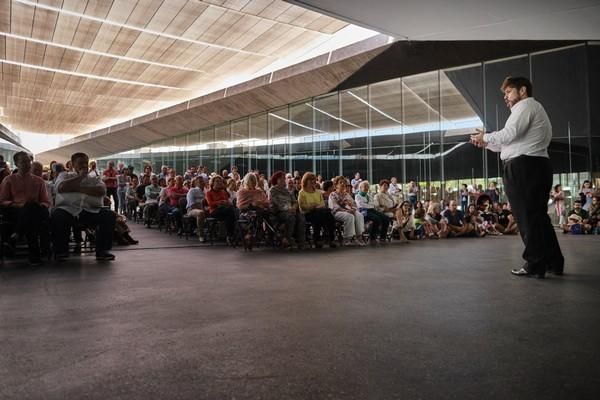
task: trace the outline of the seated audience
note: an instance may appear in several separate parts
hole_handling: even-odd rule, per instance
[[[158,211],[159,203],[158,205],[159,196],[161,192],[162,188],[158,184],[158,178],[156,175],[152,175],[150,179],[150,184],[144,188],[144,193],[145,205],[143,211],[144,224],[150,227],[151,219],[157,219],[158,215]]]
[[[589,223],[592,229],[592,233],[600,234],[600,196],[595,194],[592,198],[592,203],[589,210]]]
[[[210,179],[209,184],[210,189],[205,195],[208,208],[208,216],[224,222],[226,226],[227,234],[227,243],[229,244],[233,243],[235,231],[235,227],[236,215],[228,193],[225,188],[225,183],[223,177],[219,175],[215,175]]]
[[[329,195],[335,190],[335,186],[332,180],[328,180],[323,182],[321,186],[322,192],[322,196],[325,203],[325,206],[328,207],[328,203]]]
[[[204,222],[206,215],[204,208],[205,192],[204,193],[205,185],[204,179],[200,176],[196,176],[192,181],[192,188],[187,192],[186,201],[187,199],[186,205],[187,215],[196,219],[197,233],[200,241],[204,243]]]
[[[293,247],[297,245],[298,248],[303,249],[305,245],[305,223],[304,216],[300,213],[297,201],[292,192],[294,188],[293,184],[294,180],[290,177],[291,186],[287,187],[286,176],[282,171],[276,171],[271,178],[270,199],[273,216],[283,231],[283,236],[282,243],[284,247],[288,246]]]
[[[578,234],[591,232],[592,228],[589,219],[589,214],[582,206],[582,201],[578,199],[573,202],[573,209],[567,213],[567,224],[563,225],[563,233],[569,233]]]
[[[397,209],[397,205],[395,200],[393,196],[389,193],[389,181],[385,180],[381,180],[379,184],[379,191],[374,197],[376,205],[376,210],[382,213],[387,216],[390,220],[394,220],[394,216]]]
[[[179,175],[175,177],[175,184],[167,189],[167,201],[163,205],[163,212],[172,215],[175,221],[178,234],[181,234],[183,230],[182,223],[183,209],[185,209],[186,199],[188,190],[183,185],[183,177]]]
[[[465,216],[463,212],[457,208],[457,204],[456,200],[451,200],[448,208],[443,213],[444,218],[447,220],[448,227],[450,232],[450,236],[458,237],[461,236],[465,236],[475,231],[474,224],[465,222]]]
[[[445,238],[448,236],[449,230],[446,222],[442,214],[441,204],[436,202],[431,202],[429,206],[426,214],[425,219],[430,225],[432,231],[436,237],[441,238]]]
[[[69,234],[72,227],[76,222],[86,227],[95,229],[96,260],[114,260],[115,256],[109,252],[112,247],[112,240],[115,223],[115,216],[109,209],[103,207],[103,200],[106,193],[106,188],[103,182],[95,178],[88,178],[88,156],[83,153],[76,153],[70,156],[75,173],[64,172],[56,180],[56,195],[55,208],[51,217],[52,237],[56,259],[61,260],[68,257],[68,250]]]
[[[298,194],[298,200],[299,208],[306,220],[312,224],[315,247],[320,248],[323,246],[321,232],[323,229],[330,247],[335,248],[335,220],[333,215],[330,210],[326,207],[322,194],[317,188],[317,181],[315,175],[311,172],[306,172],[302,178],[301,183],[301,189]]]
[[[411,203],[405,200],[401,203],[396,212],[395,216],[396,220],[394,226],[394,230],[398,232],[402,243],[409,243],[407,239],[414,239],[414,229],[415,231],[414,218],[411,209]]]
[[[505,235],[510,234],[518,234],[518,229],[515,218],[512,214],[509,203],[500,203],[496,211],[498,217],[497,222],[495,226],[498,231]]]
[[[50,203],[45,182],[38,176],[32,173],[32,165],[31,156],[25,152],[21,151],[13,154],[13,159],[18,169],[17,173],[4,177],[0,189],[0,203],[3,208],[4,220],[8,222],[2,225],[4,238],[10,235],[8,228],[13,227],[18,235],[24,235],[27,239],[29,251],[29,262],[33,265],[41,265],[41,256],[49,254],[49,211]]]
[[[249,222],[243,226],[244,242],[247,248],[251,249],[256,239],[256,235],[261,235],[262,231],[263,220],[267,215],[269,211],[269,202],[266,194],[262,189],[257,187],[258,181],[256,174],[249,172],[244,177],[242,183],[242,187],[237,193],[237,206],[243,218]]]
[[[364,217],[359,211],[356,204],[351,195],[352,187],[343,176],[339,176],[333,179],[335,191],[330,194],[328,199],[329,207],[335,219],[343,224],[343,235],[344,245],[350,245],[353,237],[359,245],[364,246],[365,244],[362,236],[364,229]]]
[[[385,242],[387,235],[390,219],[384,214],[376,209],[377,204],[373,195],[369,194],[369,181],[363,180],[359,185],[355,198],[356,203],[359,210],[363,215],[366,220],[372,222],[370,233],[369,231],[371,243],[376,244],[380,242]]]

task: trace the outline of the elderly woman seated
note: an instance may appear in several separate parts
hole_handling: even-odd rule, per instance
[[[256,238],[262,232],[260,228],[262,224],[263,219],[268,212],[269,206],[269,202],[264,191],[258,188],[258,179],[254,173],[247,173],[243,179],[242,183],[242,187],[237,193],[237,206],[240,211],[241,215],[248,223],[243,225],[244,235],[244,244],[246,249],[251,249]]]
[[[441,238],[447,238],[449,231],[446,221],[442,215],[441,204],[436,202],[433,202],[429,205],[425,219],[430,225],[432,231],[436,237]]]
[[[362,238],[362,234],[364,230],[364,216],[358,210],[357,205],[348,191],[348,183],[345,177],[339,176],[333,179],[335,191],[330,194],[328,200],[330,209],[333,214],[335,219],[343,224],[343,236],[345,245],[349,245],[354,237],[357,243],[362,246],[366,245]],[[351,184],[350,189],[351,192]]]
[[[318,185],[316,180],[316,176],[311,172],[306,172],[302,178],[301,183],[301,189],[298,194],[298,201],[300,210],[308,221],[312,224],[315,244],[315,247],[320,248],[323,246],[321,235],[323,229],[330,247],[335,249],[335,220],[330,210],[326,206],[321,191],[317,189]]]
[[[205,195],[208,208],[208,216],[224,222],[226,226],[227,234],[227,243],[231,244],[234,240],[236,215],[228,193],[225,188],[225,183],[223,179],[220,175],[215,175],[210,179],[209,184],[210,189]]]
[[[298,203],[291,192],[287,189],[285,173],[278,171],[272,175],[271,180],[270,197],[273,216],[280,228],[283,234],[282,244],[284,247],[297,245],[300,248],[304,248],[305,242],[305,222],[304,217],[299,211]]]
[[[186,198],[186,205],[187,215],[196,219],[197,233],[200,241],[204,243],[204,222],[206,215],[204,208],[205,193],[204,192],[205,184],[204,180],[201,176],[197,176],[192,181],[192,187],[188,192]]]
[[[373,194],[369,194],[369,182],[365,180],[359,184],[359,190],[355,196],[355,200],[360,212],[364,214],[365,220],[372,222],[372,227],[370,233],[370,239],[372,244],[376,244],[380,241],[385,242],[390,221],[386,215],[376,209],[377,205]],[[379,234],[379,241],[377,237]]]

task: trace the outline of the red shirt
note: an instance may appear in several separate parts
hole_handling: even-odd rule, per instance
[[[218,206],[224,203],[229,204],[229,194],[224,190],[214,191],[216,190],[209,190],[206,194],[205,198],[207,203],[209,207],[209,212],[212,213],[218,208]]]
[[[167,190],[167,195],[169,199],[169,204],[174,207],[178,206],[178,203],[180,198],[184,198],[188,191],[187,187],[178,188],[175,186],[168,189]],[[178,194],[180,195],[184,195],[185,196],[174,196]]]
[[[103,172],[103,176],[107,178],[115,178],[113,179],[108,179],[104,180],[104,182],[107,188],[116,188],[117,186],[117,173],[116,169],[109,169],[111,168],[107,169]]]
[[[50,203],[46,187],[46,183],[41,178],[30,173],[23,175],[17,173],[8,176],[3,179],[0,189],[0,201],[11,201],[17,203],[22,203],[31,202],[40,204],[44,204],[49,207]]]

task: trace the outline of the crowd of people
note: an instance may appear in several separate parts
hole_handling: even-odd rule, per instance
[[[150,165],[146,165],[138,177],[133,168],[109,161],[103,171],[83,153],[77,153],[65,164],[52,162],[47,170],[24,151],[14,154],[15,170],[7,172],[0,167],[0,202],[3,212],[3,246],[10,245],[11,240],[22,236],[28,240],[30,263],[38,264],[44,256],[52,253],[57,261],[69,257],[69,242],[81,243],[81,231],[89,230],[94,239],[97,260],[112,260],[115,256],[110,252],[113,241],[123,245],[136,244],[127,225],[128,218],[139,217],[148,226],[170,220],[180,235],[184,229],[184,217],[193,221],[193,232],[202,242],[206,241],[206,220],[222,222],[226,242],[233,243],[240,238],[249,249],[271,230],[280,247],[303,249],[309,240],[318,248],[323,247],[380,245],[396,239],[405,244],[413,240],[517,234],[518,228],[508,203],[500,201],[501,195],[494,181],[487,190],[474,190],[463,184],[457,198],[445,202],[421,201],[419,185],[411,180],[404,188],[394,176],[374,184],[362,179],[358,171],[351,180],[341,175],[328,180],[312,172],[276,172],[268,178],[257,170],[250,171],[242,177],[237,167],[211,174],[206,166],[190,167],[182,174],[165,165],[156,174]],[[551,194],[552,205],[567,217],[559,222],[565,233],[600,233],[600,203],[587,180],[581,197],[574,202],[573,210],[564,213],[564,194],[558,184]]]

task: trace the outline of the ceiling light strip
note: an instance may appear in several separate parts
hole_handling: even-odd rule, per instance
[[[276,57],[269,55],[245,50],[219,45],[203,41],[196,40],[161,32],[138,27],[117,22],[96,17],[68,10],[55,7],[40,3],[36,3],[28,0],[12,0],[18,3],[33,7],[81,18],[105,24],[150,34],[171,39],[220,49],[230,51],[251,55],[276,58]]]
[[[80,77],[105,81],[128,84],[132,85],[148,87],[176,90],[190,90],[190,89],[168,86],[156,84],[132,81],[115,78],[112,78],[89,74],[82,73],[71,71],[67,71],[53,68],[30,64],[1,59],[0,62],[1,63],[23,67],[31,68],[60,74],[71,75]]]
[[[383,116],[401,125],[403,125],[404,124],[400,121],[394,118],[388,114],[376,107],[372,105],[368,102],[350,91],[345,92],[349,94],[373,110],[377,112]]]
[[[52,42],[29,37],[12,34],[13,33],[0,32],[0,36],[4,36],[10,38],[27,41],[44,45],[52,46],[68,50],[76,51],[85,53],[127,61],[162,67],[167,68],[200,73],[207,73],[206,71],[180,66],[149,61],[141,59],[124,56],[102,52],[90,49],[81,48]]]
[[[292,124],[303,128],[309,130],[321,133],[325,133],[327,132],[314,128],[310,127],[294,121],[288,119],[277,115],[272,113],[267,114],[270,116],[281,120]]]
[[[360,129],[364,129],[362,127],[346,120],[335,116],[310,104],[311,103],[305,103],[305,105],[315,110],[316,111],[321,113],[331,118],[342,122]]]

